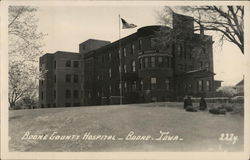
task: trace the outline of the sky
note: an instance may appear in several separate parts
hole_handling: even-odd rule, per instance
[[[64,51],[79,52],[78,44],[91,38],[94,39],[107,40],[112,42],[119,39],[119,20],[118,15],[130,23],[135,23],[138,27],[134,29],[121,30],[121,37],[127,36],[137,31],[138,28],[150,25],[157,25],[157,16],[156,12],[162,9],[162,6],[152,5],[141,5],[111,6],[104,5],[106,6],[40,6],[36,16],[39,18],[39,31],[46,33],[44,51],[46,53],[53,53],[59,50]],[[212,35],[215,42],[213,46],[214,65],[215,79],[223,81],[222,85],[234,85],[243,79],[244,72],[246,72],[247,67],[247,63],[245,58],[239,49],[233,44],[226,41],[220,48],[217,41],[218,39],[215,33],[208,33]]]

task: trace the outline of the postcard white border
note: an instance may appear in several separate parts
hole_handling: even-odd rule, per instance
[[[171,6],[176,5],[215,5],[244,5],[245,7],[245,46],[245,55],[248,62],[247,65],[250,71],[250,48],[249,50],[250,34],[250,2],[248,1],[72,1],[28,1],[1,1],[1,57],[1,64],[0,68],[1,70],[0,74],[1,78],[0,84],[1,90],[0,96],[1,104],[1,158],[4,159],[173,159],[171,160],[180,159],[190,159],[194,160],[199,159],[231,159],[244,160],[249,159],[249,152],[250,132],[249,127],[250,101],[250,85],[249,80],[250,76],[249,71],[245,74],[245,94],[244,137],[244,152],[9,152],[8,149],[8,106],[8,102],[7,98],[8,94],[8,57],[7,53],[8,49],[8,28],[7,23],[8,19],[7,8],[10,5],[22,5],[45,6],[77,6],[100,5],[167,5]],[[238,62],[235,62],[237,66]]]

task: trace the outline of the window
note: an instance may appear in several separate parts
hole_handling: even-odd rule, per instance
[[[111,53],[109,53],[108,56],[109,57],[109,61],[111,61]]]
[[[152,48],[156,47],[157,39],[155,38],[151,38],[150,41],[151,48]]]
[[[179,64],[179,71],[182,72],[183,70],[183,65],[181,64]]]
[[[184,92],[187,93],[188,89],[188,85],[186,84],[184,84]]]
[[[78,75],[74,75],[74,83],[78,83],[79,81],[79,76]]]
[[[102,63],[104,63],[105,59],[104,55],[102,55]]]
[[[41,92],[41,100],[43,100],[43,92]]]
[[[143,69],[143,59],[141,59],[143,58],[139,59],[139,65],[140,69]]]
[[[203,91],[203,81],[202,80],[198,80],[197,84],[198,83],[197,85],[199,86],[197,86],[198,90],[199,91]]]
[[[186,63],[184,66],[184,70],[187,71],[188,71],[188,67]]]
[[[56,75],[54,75],[54,83],[56,83]]]
[[[56,90],[54,90],[54,99],[56,99]]]
[[[127,66],[125,65],[123,65],[123,69],[126,74],[127,71]]]
[[[119,72],[121,72],[121,68],[120,64],[118,68]]]
[[[189,70],[193,70],[193,65],[189,65]]]
[[[120,48],[118,52],[120,52],[118,54],[118,58],[121,59],[121,51]]]
[[[168,66],[170,69],[172,64],[171,63],[171,57],[168,57]]]
[[[101,79],[100,78],[99,74],[98,76],[97,74],[97,80]]]
[[[140,83],[140,90],[143,90],[143,80],[141,80]]]
[[[41,104],[41,108],[44,108],[44,104]]]
[[[145,57],[145,68],[148,68],[149,64],[149,60],[148,57]]]
[[[43,85],[43,80],[41,80],[41,85]]]
[[[165,82],[166,86],[166,90],[169,90],[170,86],[169,83],[169,79],[166,79]]]
[[[136,67],[135,60],[133,60],[132,63],[132,72],[135,72],[136,71]]]
[[[127,91],[127,82],[124,82],[124,90]]]
[[[71,75],[70,74],[66,74],[66,79],[64,80],[68,83],[72,82],[71,81]]]
[[[66,67],[71,67],[71,62],[72,61],[68,60],[66,62]]]
[[[134,54],[135,52],[135,45],[133,43],[131,46],[131,54]]]
[[[73,64],[74,68],[79,68],[79,61],[74,61]]]
[[[71,98],[71,91],[70,90],[66,90],[65,94],[65,98]]]
[[[139,46],[138,47],[140,51],[142,48],[142,40],[140,38],[139,42]]]
[[[156,78],[155,77],[151,77],[151,90],[157,89],[156,88]]]
[[[133,81],[132,84],[132,91],[136,91],[136,81]]]
[[[111,95],[112,88],[110,84],[109,87],[109,92]]]
[[[188,91],[191,92],[192,92],[192,84],[188,84]]]
[[[203,68],[203,63],[204,62],[200,61],[199,66],[200,69]]]
[[[99,98],[100,96],[100,92],[98,90],[97,95]]]
[[[163,57],[158,57],[158,67],[163,67]]]
[[[206,89],[207,91],[211,91],[211,83],[208,79],[208,81],[206,81]]]
[[[177,46],[177,55],[180,56],[181,56],[181,45],[179,44],[177,44],[176,48]]]
[[[121,81],[119,84],[119,89],[121,89]]]
[[[151,57],[151,67],[154,68],[155,66],[155,57]]]
[[[73,94],[74,98],[79,98],[79,91],[78,90],[74,90]]]
[[[123,48],[123,55],[125,58],[127,53],[126,52],[126,48]]]
[[[111,68],[109,68],[109,78],[111,78]]]
[[[56,70],[56,61],[54,61],[54,67]]]

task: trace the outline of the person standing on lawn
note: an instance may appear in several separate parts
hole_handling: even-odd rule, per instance
[[[207,109],[207,105],[204,97],[202,96],[200,100],[199,110],[202,110],[203,111]]]

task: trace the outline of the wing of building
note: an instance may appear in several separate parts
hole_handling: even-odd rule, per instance
[[[194,33],[194,22],[192,17],[175,14],[173,16],[173,28],[169,28],[164,26],[148,26],[140,28],[133,34],[112,43],[107,41],[91,39],[79,44],[79,53],[63,52],[59,51],[53,54],[46,54],[40,58],[40,66],[48,71],[43,81],[40,81],[40,107],[58,107],[88,105],[115,104],[119,104],[121,99],[123,103],[140,103],[156,101],[171,101],[181,99],[186,95],[197,97],[203,96],[210,97],[214,96],[215,89],[219,87],[214,79],[213,54],[213,41],[211,36],[204,35],[202,28],[200,34]]]

